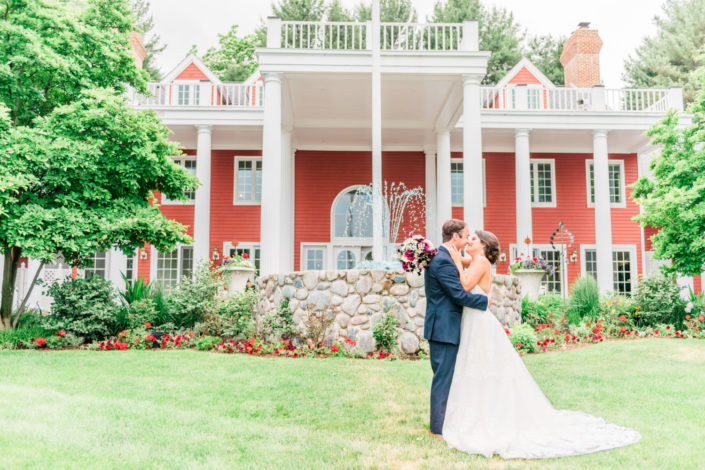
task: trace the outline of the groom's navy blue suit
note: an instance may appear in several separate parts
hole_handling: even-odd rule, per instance
[[[485,295],[472,294],[463,290],[457,268],[445,246],[441,246],[425,271],[425,289],[427,303],[424,330],[424,337],[429,341],[431,366],[434,374],[432,382],[430,402],[430,429],[432,433],[441,434],[445,415],[448,396],[453,375],[460,337],[460,329],[463,306],[483,310],[487,309],[488,299]]]

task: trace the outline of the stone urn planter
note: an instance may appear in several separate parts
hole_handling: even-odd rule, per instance
[[[522,291],[529,300],[536,301],[538,297],[541,280],[542,280],[546,273],[545,271],[541,270],[517,269],[512,274],[518,278],[522,288]]]
[[[228,292],[241,292],[245,290],[247,281],[255,272],[254,268],[248,267],[226,267],[223,271],[223,276],[227,283],[227,288]]]

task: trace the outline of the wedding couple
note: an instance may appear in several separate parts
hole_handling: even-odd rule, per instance
[[[481,454],[487,457],[498,454],[503,458],[552,458],[589,453],[629,445],[640,440],[640,434],[634,430],[607,423],[602,419],[577,411],[555,410],[540,390],[512,345],[503,327],[490,311],[492,278],[490,266],[498,260],[499,242],[491,232],[478,231],[470,237],[466,222],[449,219],[442,227],[443,244],[426,269],[425,284],[427,302],[424,336],[429,342],[433,376],[430,401],[430,431],[445,440],[450,447],[472,454]],[[460,255],[464,250],[471,258]]]

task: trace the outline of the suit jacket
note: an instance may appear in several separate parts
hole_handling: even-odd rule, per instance
[[[486,310],[488,303],[488,296],[467,292],[463,289],[457,268],[445,246],[441,246],[425,271],[426,311],[424,329],[424,337],[428,340],[458,345],[460,341],[460,329],[463,306],[481,310]]]

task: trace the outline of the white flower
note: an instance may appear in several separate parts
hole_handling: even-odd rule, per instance
[[[685,308],[685,312],[690,314],[694,306],[692,302],[688,302]]]

